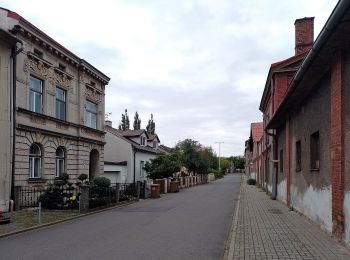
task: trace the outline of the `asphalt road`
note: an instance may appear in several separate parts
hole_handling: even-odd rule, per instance
[[[207,184],[183,190],[176,194],[168,194],[159,199],[145,200],[123,208],[114,209],[82,218],[48,227],[0,239],[0,258],[5,260],[16,259],[36,260],[45,259],[62,259],[66,260],[75,259],[159,259],[163,260],[170,259],[179,259],[183,260],[192,259],[221,259],[228,234],[238,194],[240,179],[238,175],[229,175],[223,179]]]

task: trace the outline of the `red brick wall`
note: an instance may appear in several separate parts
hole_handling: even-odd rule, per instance
[[[288,78],[286,74],[276,74],[275,77],[275,82],[274,80],[275,85],[274,98],[275,103],[274,112],[277,110],[283,99],[285,95],[288,85]]]
[[[331,161],[331,171],[332,193],[332,210],[333,232],[337,234],[342,234],[344,230],[344,217],[343,213],[344,191],[345,186],[344,165],[344,146],[343,115],[343,107],[344,105],[342,101],[343,83],[342,73],[343,65],[343,61],[341,53],[339,51],[335,56],[335,61],[331,71],[331,127],[330,143]]]

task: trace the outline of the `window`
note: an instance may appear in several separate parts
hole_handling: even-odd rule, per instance
[[[311,170],[318,170],[319,168],[320,161],[319,154],[319,132],[317,131],[310,136],[310,164]]]
[[[146,138],[142,136],[140,138],[140,144],[144,146],[145,144]]]
[[[32,144],[30,148],[29,155],[29,178],[39,178],[41,177],[41,173],[42,163],[41,161],[42,155],[40,147],[38,144]]]
[[[66,120],[66,91],[58,87],[56,87],[56,118],[60,119],[61,120]]]
[[[43,52],[39,51],[38,49],[34,48],[34,55],[40,58],[43,58]]]
[[[32,76],[30,76],[30,80],[29,99],[29,110],[38,113],[42,113],[42,99],[43,85],[43,81]]]
[[[279,157],[279,161],[280,171],[282,174],[283,170],[283,149],[281,149],[280,152]]]
[[[86,119],[85,125],[88,127],[96,129],[97,127],[97,105],[89,101],[86,101],[85,112],[85,121]]]
[[[144,165],[144,161],[140,161],[140,177],[144,177],[144,168],[143,170]]]
[[[157,142],[155,141],[153,141],[153,148],[157,148]]]
[[[66,67],[62,64],[60,62],[58,66],[59,70],[64,71],[66,71]]]
[[[63,148],[62,147],[58,147],[56,151],[56,168],[55,177],[61,177],[65,171],[65,152]]]
[[[301,142],[300,140],[296,142],[296,170],[297,172],[301,171]]]

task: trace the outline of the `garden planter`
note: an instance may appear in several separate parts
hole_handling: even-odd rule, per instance
[[[160,185],[158,184],[151,184],[151,198],[159,198],[160,196]]]
[[[170,192],[173,193],[179,192],[179,182],[177,181],[172,181],[170,184]]]
[[[154,179],[154,184],[159,184],[160,186],[160,194],[164,194],[165,188],[165,180],[163,179],[156,179],[155,181]]]

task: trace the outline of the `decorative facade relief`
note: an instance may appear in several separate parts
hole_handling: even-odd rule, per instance
[[[24,60],[24,72],[27,74],[31,72],[33,72],[37,74],[47,80],[50,86],[53,87],[56,85],[59,85],[66,88],[70,91],[72,91],[72,77],[66,75],[66,73],[60,72],[56,72],[56,70],[48,63],[46,63],[40,60],[36,60],[30,56]]]
[[[100,93],[95,89],[88,87],[86,87],[85,96],[91,100],[97,103],[100,103],[102,101],[102,97]]]

